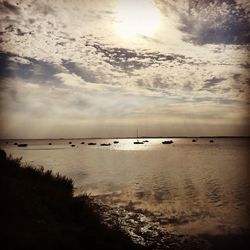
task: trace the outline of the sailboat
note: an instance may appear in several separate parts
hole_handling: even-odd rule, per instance
[[[139,141],[138,138],[138,128],[137,130],[137,141],[133,142],[135,144],[144,144],[144,142],[143,141]]]

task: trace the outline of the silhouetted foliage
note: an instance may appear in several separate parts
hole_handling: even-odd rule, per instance
[[[51,170],[46,171],[42,168],[35,168],[30,165],[21,163],[21,159],[15,159],[10,156],[6,157],[5,151],[0,150],[1,176],[1,224],[2,228],[1,239],[1,248],[6,249],[96,249],[145,249],[144,247],[134,244],[131,240],[119,227],[111,229],[103,224],[98,213],[98,208],[87,195],[73,196],[74,189],[72,180],[59,174],[53,175]]]

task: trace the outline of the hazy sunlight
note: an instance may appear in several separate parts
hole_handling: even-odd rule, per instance
[[[159,28],[160,24],[160,12],[155,6],[152,1],[148,0],[139,0],[135,1],[129,0],[119,0],[117,7],[117,16],[116,29],[119,34],[125,38],[130,38],[128,39],[134,38],[139,35],[146,36],[151,36]]]

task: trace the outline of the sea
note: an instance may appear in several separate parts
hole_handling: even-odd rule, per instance
[[[135,138],[126,139],[116,138],[114,139],[54,139],[18,140],[0,140],[0,147],[14,157],[22,158],[23,163],[33,164],[36,168],[41,166],[54,172],[72,178],[75,186],[75,195],[84,194],[90,195],[101,201],[108,206],[116,208],[120,206],[129,207],[135,211],[142,211],[146,214],[154,215],[158,223],[163,229],[173,233],[194,234],[236,234],[250,230],[250,203],[249,199],[250,189],[250,138],[213,138],[213,142],[210,142],[211,138],[196,138],[196,142],[191,138],[139,138],[140,141],[148,141],[143,144],[134,144]],[[17,143],[27,143],[28,147],[17,147]],[[161,144],[165,140],[173,140],[173,144]],[[102,142],[110,145],[101,147]],[[97,145],[87,145],[92,142]]]

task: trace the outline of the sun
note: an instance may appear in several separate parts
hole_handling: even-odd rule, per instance
[[[155,7],[154,3],[150,0],[118,0],[117,7],[116,26],[115,28],[118,34],[125,38],[131,39],[140,36],[152,36],[156,32],[160,25],[160,11]]]

